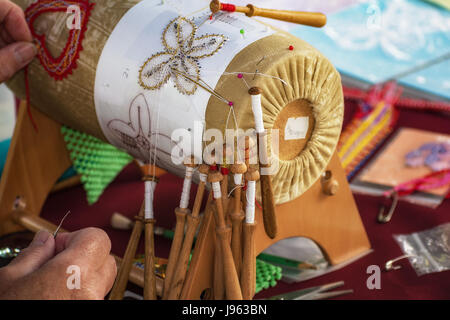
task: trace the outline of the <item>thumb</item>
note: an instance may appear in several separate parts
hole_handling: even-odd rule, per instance
[[[32,241],[28,247],[22,250],[20,254],[8,265],[11,271],[10,276],[16,279],[23,277],[37,270],[44,264],[54,256],[55,246],[55,242],[53,237],[49,232],[42,230],[37,233]]]
[[[28,42],[17,42],[0,49],[0,82],[6,81],[14,75],[18,71],[24,67],[32,61],[37,52],[36,46],[32,43]]]

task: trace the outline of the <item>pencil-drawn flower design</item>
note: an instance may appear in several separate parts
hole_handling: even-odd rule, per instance
[[[153,132],[151,128],[151,120],[149,107],[144,95],[139,93],[132,101],[129,107],[129,121],[127,122],[120,119],[114,119],[109,121],[107,126],[113,133],[131,153],[145,162],[148,163],[156,157],[158,162],[158,153],[162,153],[169,156],[169,153],[157,147],[152,138],[163,139],[169,142],[172,146],[176,145],[169,136],[157,132]]]
[[[199,60],[213,55],[219,51],[227,39],[224,35],[216,34],[208,34],[196,37],[197,28],[193,22],[180,16],[170,21],[164,30],[162,36],[162,44],[166,50],[152,55],[141,67],[139,73],[139,83],[144,89],[154,90],[158,89],[171,79],[180,93],[188,95],[194,94],[197,88],[197,84],[200,79],[200,69]]]

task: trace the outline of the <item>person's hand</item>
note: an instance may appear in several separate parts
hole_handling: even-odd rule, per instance
[[[41,231],[37,233],[29,247],[25,249],[8,265],[0,269],[0,299],[103,299],[112,287],[116,274],[116,266],[115,259],[110,255],[111,243],[105,232],[97,228],[87,228],[71,233],[64,233],[58,234],[55,240],[51,234],[46,231]],[[80,273],[76,274],[79,269]]]
[[[0,82],[6,81],[18,71],[30,63],[37,52],[36,47],[32,42],[32,36],[25,19],[24,13],[20,7],[8,0],[0,0]]]

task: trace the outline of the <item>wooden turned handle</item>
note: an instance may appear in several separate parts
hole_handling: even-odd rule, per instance
[[[258,8],[250,4],[247,6],[248,10],[246,10],[245,14],[250,17],[255,16],[259,16],[279,20],[294,23],[316,27],[322,27],[326,24],[327,20],[326,16],[324,14],[315,12],[306,12],[296,11],[282,10],[268,9]]]
[[[194,217],[188,214],[187,219],[187,228],[184,240],[179,256],[173,277],[168,299],[171,300],[179,299],[183,286],[186,275],[190,255],[195,234],[200,221],[200,217]]]
[[[144,276],[144,300],[156,300],[156,287],[155,264],[154,241],[154,229],[155,219],[144,219],[145,237],[145,253]]]
[[[198,186],[196,195],[192,211],[192,216],[194,217],[198,217],[202,203],[203,198],[205,189],[205,184],[204,182],[200,182]]]
[[[260,175],[261,190],[262,208],[263,216],[264,228],[267,235],[272,239],[276,237],[277,233],[277,223],[274,204],[272,185],[271,181],[270,176],[266,175]]]
[[[178,259],[181,248],[184,235],[185,221],[188,210],[184,209],[176,208],[175,212],[176,216],[176,223],[174,235],[169,255],[167,266],[163,292],[163,299],[167,299],[171,287],[171,283],[172,279]]]
[[[269,162],[269,158],[267,155],[267,151],[266,132],[259,132],[258,135],[258,151],[260,155],[259,161],[260,173],[261,198],[262,202],[262,208],[264,227],[266,234],[272,239],[276,237],[277,233],[277,224],[275,212],[275,205],[273,195],[273,189],[271,180],[270,175],[263,174],[262,169],[271,166],[266,162]]]
[[[216,232],[220,245],[222,253],[223,265],[223,273],[225,284],[226,298],[230,300],[242,300],[242,294],[241,289],[234,262],[232,254],[229,240],[231,236],[231,228],[227,227],[223,228],[217,228]]]
[[[132,265],[133,265],[133,260],[135,256],[142,232],[143,227],[143,223],[142,219],[144,215],[144,205],[142,205],[135,223],[134,224],[130,238],[128,242],[126,250],[119,268],[118,273],[116,278],[112,289],[109,296],[109,300],[122,300],[128,281]]]
[[[243,260],[240,279],[241,283],[242,293],[243,299],[247,300],[251,300],[255,294],[256,280],[256,259],[254,239],[254,234],[256,226],[256,223],[251,224],[243,223]]]
[[[223,270],[222,253],[221,246],[217,236],[215,237],[214,266],[214,273],[213,294],[215,300],[224,300],[225,298],[224,272]]]
[[[253,4],[249,4],[245,7],[241,6],[234,6],[234,11],[244,13],[249,17],[256,16],[260,16],[278,20],[301,24],[316,27],[323,27],[326,23],[326,16],[321,13],[307,12],[303,12],[283,10],[267,9],[258,8],[252,5]],[[221,3],[217,0],[213,0],[210,4],[210,8],[213,13],[217,12],[224,9]]]
[[[231,247],[233,258],[238,276],[240,276],[242,260],[242,243],[241,239],[242,227],[242,222],[245,217],[243,213],[233,213],[231,216],[232,226]]]

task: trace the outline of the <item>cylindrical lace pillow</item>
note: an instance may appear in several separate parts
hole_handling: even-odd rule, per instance
[[[192,132],[195,120],[202,121],[205,129],[216,128],[222,131],[235,127],[234,115],[229,115],[232,104],[238,127],[244,130],[255,127],[248,88],[256,85],[261,88],[264,126],[269,131],[268,150],[272,150],[271,137],[277,128],[279,135],[278,154],[272,155],[280,168],[272,177],[276,204],[286,202],[299,196],[317,180],[333,154],[341,129],[343,114],[343,98],[339,74],[327,59],[307,43],[289,34],[269,28],[244,15],[232,14],[232,19],[225,13],[209,19],[209,11],[204,8],[205,2],[193,1],[187,4],[189,15],[179,17],[179,9],[157,1],[146,0],[136,5],[138,1],[105,0],[96,2],[90,13],[75,70],[61,80],[54,80],[37,58],[28,68],[31,104],[59,122],[109,142],[144,160],[150,159],[153,152],[158,154],[156,164],[180,175],[184,172],[184,166],[171,163],[170,152],[175,143],[169,140],[172,132],[180,126]],[[37,34],[44,35],[48,52],[55,58],[63,51],[70,34],[66,26],[67,15],[63,12],[45,12],[34,20],[33,28]],[[25,97],[24,76],[22,71],[9,81],[8,85],[20,97]],[[31,0],[15,0],[25,9],[31,4]],[[186,80],[185,73],[190,74],[191,81]],[[245,36],[239,31],[246,27]],[[182,50],[177,45],[181,38]],[[204,91],[204,86],[215,94]],[[183,72],[167,72],[175,69]]]

